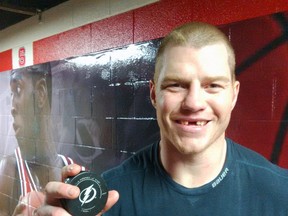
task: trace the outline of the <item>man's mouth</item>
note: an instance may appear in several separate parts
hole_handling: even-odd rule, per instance
[[[20,127],[14,123],[13,126],[15,133],[17,132]]]
[[[191,121],[181,120],[176,122],[180,123],[179,124],[187,126],[187,125],[202,126],[206,125],[208,122],[209,121],[199,121],[201,120],[197,121]]]

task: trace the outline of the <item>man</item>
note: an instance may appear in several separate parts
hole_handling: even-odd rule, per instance
[[[207,24],[194,22],[184,25],[171,32],[162,42],[157,55],[154,79],[150,83],[150,96],[157,113],[157,120],[160,128],[161,142],[150,145],[117,167],[104,173],[103,176],[111,190],[109,196],[108,202],[103,212],[107,211],[106,215],[179,215],[183,216],[200,215],[240,215],[288,215],[288,172],[274,165],[258,154],[239,145],[225,137],[225,131],[230,120],[231,113],[236,103],[240,85],[235,78],[235,57],[234,52],[226,36],[216,28]],[[51,182],[46,187],[46,204],[34,211],[39,215],[69,215],[60,205],[59,198],[76,198],[79,194],[79,189],[70,185],[58,182]],[[76,174],[80,171],[80,167],[76,165],[65,167],[62,172],[64,178]],[[120,193],[120,200],[113,206],[117,200]]]
[[[50,116],[51,108],[51,72],[49,63],[32,66],[11,71],[11,77],[10,81],[12,101],[12,106],[11,113],[14,119],[13,126],[17,140],[18,146],[15,150],[15,154],[5,156],[0,164],[0,205],[1,215],[12,215],[13,212],[21,197],[20,201],[21,211],[25,208],[21,205],[21,201],[27,200],[26,196],[32,191],[38,191],[51,180],[60,180],[61,178],[59,171],[63,166],[73,162],[69,159],[58,155],[52,137],[52,129]],[[39,196],[37,199],[41,199]]]

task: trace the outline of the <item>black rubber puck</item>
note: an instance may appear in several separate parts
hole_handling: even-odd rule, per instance
[[[76,216],[94,216],[100,212],[104,207],[106,203],[108,196],[108,192],[106,184],[104,180],[98,175],[92,172],[84,171],[73,177],[65,179],[65,182],[79,187],[80,191],[80,194],[78,198],[71,200],[67,199],[63,199],[62,202],[63,206],[71,215]]]

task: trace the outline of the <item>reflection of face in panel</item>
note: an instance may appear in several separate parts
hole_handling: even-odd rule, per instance
[[[24,74],[20,72],[19,73],[15,72],[15,73],[11,75],[11,79],[10,83],[12,100],[12,107],[11,112],[14,120],[13,125],[17,139],[25,139],[34,137],[33,131],[35,119],[34,98],[34,89],[33,85],[32,78],[29,74]]]

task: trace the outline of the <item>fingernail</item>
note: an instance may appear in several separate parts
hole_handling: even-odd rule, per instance
[[[69,171],[72,171],[74,169],[74,165],[70,165],[68,168]]]
[[[75,193],[76,195],[77,190],[73,188],[69,188],[68,191],[68,195],[72,197],[74,197]]]

